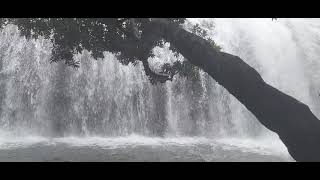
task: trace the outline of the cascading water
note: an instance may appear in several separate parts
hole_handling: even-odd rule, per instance
[[[112,54],[106,52],[104,60],[93,60],[87,51],[75,56],[81,63],[80,69],[74,69],[61,63],[49,63],[51,45],[49,41],[42,39],[29,41],[19,36],[19,32],[15,26],[9,25],[0,33],[0,133],[1,139],[28,137],[57,138],[61,141],[75,141],[92,137],[109,138],[113,142],[117,139],[122,142],[161,144],[165,142],[177,143],[181,142],[202,143],[210,139],[239,146],[275,147],[286,153],[285,148],[276,135],[262,126],[249,111],[223,88],[204,72],[198,71],[190,78],[175,76],[174,80],[163,84],[151,85],[144,73],[140,64],[124,66],[120,64]],[[201,27],[207,29],[210,35],[223,50],[239,56],[256,69],[268,83],[307,104],[318,117],[320,117],[320,103],[319,92],[320,64],[317,59],[320,55],[320,20],[292,19],[282,19],[275,21],[268,19],[189,19],[189,23],[199,23]],[[168,45],[163,48],[155,48],[155,57],[149,61],[155,66],[160,63],[171,62],[178,59],[169,51]],[[95,139],[97,144],[102,139]],[[132,137],[126,140],[120,138]]]
[[[50,43],[45,40],[28,41],[20,37],[16,27],[12,26],[4,30],[1,38],[5,40],[1,46],[4,56],[2,60],[3,64],[2,70],[4,95],[3,96],[1,118],[2,124],[1,129],[13,133],[23,135],[31,133],[46,136],[94,135],[105,136],[124,136],[132,134],[139,134],[145,136],[197,136],[218,135],[224,131],[237,132],[233,127],[229,105],[227,92],[221,88],[203,72],[198,72],[190,79],[177,76],[173,82],[168,82],[164,84],[152,85],[146,77],[140,64],[124,66],[119,63],[112,54],[105,53],[105,60],[93,60],[87,52],[76,56],[81,63],[80,69],[74,69],[61,63],[49,64],[50,52]],[[155,49],[156,58],[149,60],[154,64],[161,62],[169,62],[175,59],[168,46],[163,49],[159,48]]]

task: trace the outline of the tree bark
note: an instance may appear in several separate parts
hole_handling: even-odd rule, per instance
[[[206,40],[196,35],[185,30],[181,27],[162,20],[152,22],[152,29],[158,29],[158,33],[166,40],[172,44],[184,57],[194,65],[199,67],[205,71],[221,85],[225,88],[245,106],[248,110],[252,112],[261,123],[270,130],[278,134],[283,143],[285,144],[291,156],[298,161],[320,161],[320,122],[314,114],[310,111],[309,107],[292,97],[280,91],[266,83],[255,69],[251,67],[238,57],[233,55],[215,50]]]

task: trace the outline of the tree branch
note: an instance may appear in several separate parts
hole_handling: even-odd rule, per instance
[[[143,60],[142,62],[143,64],[144,70],[146,74],[149,78],[152,84],[154,84],[158,82],[164,83],[165,82],[168,80],[170,80],[170,81],[174,78],[168,75],[165,75],[157,73],[151,70],[150,65],[149,67],[149,62],[147,60]]]

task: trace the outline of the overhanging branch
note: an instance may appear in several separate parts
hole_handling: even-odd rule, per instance
[[[151,69],[147,60],[143,60],[145,61],[142,61],[144,69],[144,70],[146,74],[150,80],[152,84],[154,84],[158,82],[164,83],[165,82],[169,80],[171,81],[174,78],[168,75],[160,74],[153,71]]]

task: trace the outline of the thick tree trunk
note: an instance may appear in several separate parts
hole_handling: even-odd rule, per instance
[[[265,127],[278,134],[280,138],[286,146],[291,156],[298,161],[320,161],[320,121],[313,115],[308,106],[274,88],[266,83],[264,81],[255,69],[251,67],[238,57],[215,50],[206,40],[179,27],[163,21],[156,21],[153,26],[159,28],[162,32],[161,36],[169,42],[187,59],[193,64],[199,67],[205,71],[221,85],[225,88],[243,104],[248,110],[252,112],[255,116]]]

